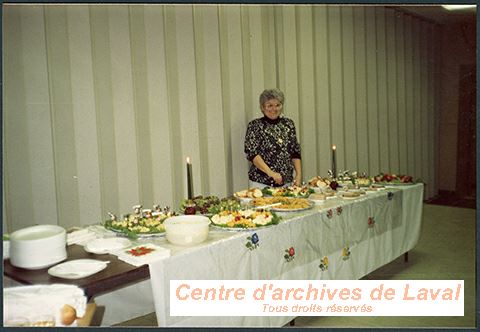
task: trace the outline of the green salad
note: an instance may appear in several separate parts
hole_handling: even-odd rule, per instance
[[[232,198],[225,198],[221,199],[216,196],[211,195],[205,197],[201,196],[197,196],[191,199],[184,199],[180,205],[180,211],[185,214],[190,215],[196,214],[209,215],[213,215],[225,210],[237,210],[241,208],[240,203],[236,200]]]

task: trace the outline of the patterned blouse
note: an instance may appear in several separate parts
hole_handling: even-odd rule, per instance
[[[301,159],[301,150],[296,136],[296,132],[294,122],[288,118],[282,117],[272,120],[264,116],[264,117],[255,119],[249,122],[247,129],[245,140],[244,150],[249,161],[253,161],[255,156],[260,155],[265,162],[272,170],[281,174],[285,184],[293,181],[293,174],[294,168],[292,158]],[[276,184],[274,180],[259,169],[252,163],[248,173],[250,180],[272,186],[282,186]]]

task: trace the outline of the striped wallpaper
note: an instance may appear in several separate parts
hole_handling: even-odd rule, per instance
[[[264,88],[279,87],[286,95],[284,114],[295,121],[302,148],[304,181],[317,174],[325,176],[330,166],[330,147],[337,144],[338,168],[374,174],[381,172],[407,173],[427,183],[426,198],[436,194],[435,176],[436,126],[438,91],[434,74],[437,63],[439,28],[415,17],[381,6],[267,5],[7,5],[3,6],[4,84],[3,88],[4,226],[8,232],[34,224],[57,224],[67,227],[96,223],[105,218],[107,212],[126,213],[138,202],[148,207],[155,203],[177,207],[186,194],[185,157],[192,158],[195,194],[226,196],[247,187],[248,163],[242,150],[247,122],[261,115],[257,97]]]

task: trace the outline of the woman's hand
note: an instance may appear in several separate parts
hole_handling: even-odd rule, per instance
[[[279,185],[283,184],[283,178],[281,174],[276,172],[273,172],[272,170],[272,172],[269,176],[274,179],[275,183]]]
[[[273,178],[274,182],[279,185],[283,184],[283,178],[281,174],[273,171],[264,161],[262,157],[258,154],[252,161],[255,166],[262,171],[268,176],[272,178]]]
[[[296,186],[301,186],[302,183],[301,178],[302,177],[295,177],[293,184]]]

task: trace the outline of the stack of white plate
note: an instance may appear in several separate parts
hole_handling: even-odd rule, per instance
[[[10,253],[10,242],[5,240],[3,240],[3,260],[8,259],[10,256],[9,251]]]
[[[27,269],[41,269],[50,266],[66,259],[67,258],[66,245],[66,232],[64,228],[56,225],[39,225],[17,230],[10,235],[10,263],[14,266]]]

